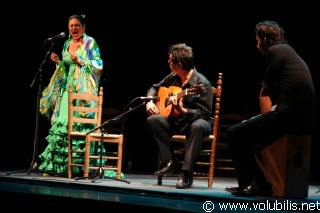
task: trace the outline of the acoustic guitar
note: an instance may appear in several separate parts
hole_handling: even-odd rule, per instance
[[[176,117],[180,115],[179,111],[172,107],[172,103],[170,103],[170,97],[175,96],[177,96],[178,101],[183,96],[199,97],[200,93],[203,91],[204,87],[200,85],[196,85],[188,88],[184,90],[182,90],[182,88],[176,86],[164,87],[160,87],[158,93],[158,98],[159,96],[158,102],[158,106],[160,114],[166,117]]]

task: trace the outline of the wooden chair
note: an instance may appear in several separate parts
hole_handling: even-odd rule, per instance
[[[234,177],[235,175],[234,169],[235,170],[233,162],[230,153],[228,145],[226,141],[225,135],[227,130],[228,129],[234,125],[240,123],[245,120],[247,119],[247,117],[246,113],[242,114],[235,113],[233,112],[229,112],[231,113],[226,113],[220,114],[219,132],[218,137],[216,143],[215,167],[215,172],[216,176],[225,177]]]
[[[127,139],[125,136],[124,130],[125,126],[125,116],[121,116],[126,112],[126,106],[124,105],[121,107],[108,105],[110,106],[104,106],[102,109],[102,114],[101,123],[107,122],[109,119],[108,125],[105,126],[105,131],[109,134],[123,134],[123,139],[122,158],[122,167],[122,171],[126,171],[126,145]]]
[[[91,176],[95,170],[100,169],[99,160],[102,156],[103,162],[103,170],[116,170],[116,178],[121,178],[122,154],[123,134],[102,134],[104,131],[102,127],[100,129],[101,123],[103,96],[103,88],[99,87],[99,94],[95,95],[88,93],[73,93],[70,85],[68,92],[69,92],[68,97],[68,178],[74,177],[74,169],[78,168],[78,172],[83,172],[83,177],[88,178],[90,173]],[[74,145],[76,140],[83,141],[83,146],[79,147]],[[86,129],[80,130],[78,129],[79,123],[86,124]],[[102,140],[104,149],[100,149],[101,145]],[[95,131],[91,132],[89,131],[96,129]],[[100,152],[104,150],[108,150],[105,152]],[[84,116],[89,114],[91,116]]]
[[[222,89],[222,73],[218,73],[217,87],[212,87],[213,99],[214,101],[213,106],[212,129],[212,133],[208,137],[204,139],[203,148],[200,153],[199,157],[194,169],[193,178],[196,178],[208,179],[208,188],[212,188],[214,173],[215,157],[216,145],[216,141],[218,137],[220,105]],[[183,164],[184,154],[184,148],[186,140],[186,135],[173,135],[170,141],[175,155],[179,160],[179,164]],[[158,185],[162,185],[162,181],[163,175],[158,175]],[[162,163],[158,155],[159,161],[158,165],[159,169]],[[189,181],[191,186],[193,182],[193,179]],[[172,176],[171,174],[166,176]]]

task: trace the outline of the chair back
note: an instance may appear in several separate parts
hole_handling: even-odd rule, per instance
[[[76,123],[80,123],[93,124],[93,126],[100,126],[101,122],[102,109],[103,99],[103,87],[101,87],[100,86],[98,95],[95,95],[87,92],[81,93],[73,93],[72,91],[71,84],[68,91],[69,92],[68,101],[68,123],[69,121],[68,128],[69,132],[73,132],[74,130],[74,124]],[[100,130],[97,130],[97,134],[98,132]]]
[[[101,125],[101,118],[103,99],[103,89],[101,86],[99,89],[98,95],[87,93],[89,92],[77,93],[73,93],[71,84],[68,89],[68,178],[72,178],[74,172],[81,173],[81,167],[85,168],[85,149],[86,133]],[[99,133],[101,129],[98,129],[93,132]],[[74,168],[78,166],[78,169]],[[89,174],[85,174],[86,176]]]

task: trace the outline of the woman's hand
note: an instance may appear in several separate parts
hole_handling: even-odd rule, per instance
[[[59,56],[56,54],[52,52],[51,55],[51,57],[50,57],[53,62],[58,65],[60,62]]]
[[[82,63],[75,52],[71,53],[70,52],[70,56],[71,60],[80,66],[84,65],[83,62]]]
[[[71,55],[70,56],[71,60],[77,64],[79,63],[78,57],[76,53],[74,52],[73,52],[69,54]]]

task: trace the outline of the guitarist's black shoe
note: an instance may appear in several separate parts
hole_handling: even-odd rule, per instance
[[[268,183],[264,184],[260,184],[256,182],[253,182],[251,185],[244,189],[240,190],[235,190],[231,192],[233,194],[231,195],[244,196],[271,196],[273,193],[271,185]]]
[[[167,175],[172,173],[177,170],[178,170],[178,166],[173,160],[169,160],[164,167],[163,169],[162,167],[162,169],[155,172],[154,175]]]
[[[178,180],[176,184],[176,188],[179,189],[187,189],[191,187],[192,186],[193,176],[192,172],[190,171],[182,170],[181,174],[179,176]]]

